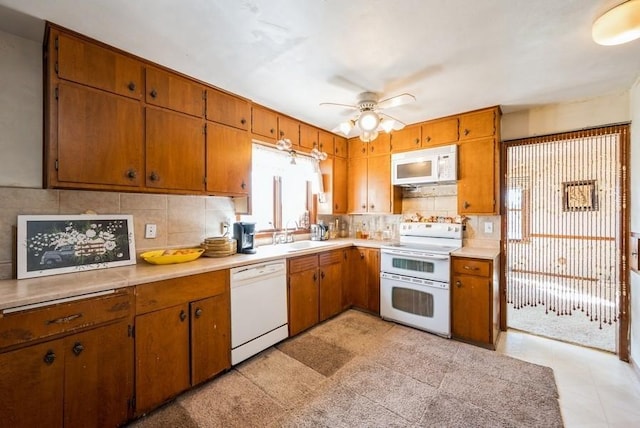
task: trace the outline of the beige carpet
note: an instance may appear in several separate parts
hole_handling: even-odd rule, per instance
[[[227,373],[179,397],[174,401],[131,425],[137,427],[458,427],[562,427],[555,380],[551,369],[500,355],[492,351],[445,339],[417,330],[383,321],[377,317],[351,310],[296,337],[283,342],[240,364]]]

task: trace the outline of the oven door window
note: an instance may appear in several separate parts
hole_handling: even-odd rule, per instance
[[[392,267],[398,269],[409,272],[413,272],[434,273],[434,269],[435,265],[434,262],[420,260],[400,258],[401,257],[393,257],[392,262]]]
[[[434,314],[434,299],[433,294],[418,290],[407,288],[398,287],[394,286],[392,289],[391,302],[393,308],[400,311],[424,317],[433,318]]]

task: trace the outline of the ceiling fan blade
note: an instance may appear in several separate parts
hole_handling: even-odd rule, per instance
[[[325,102],[318,104],[321,106],[337,106],[342,107],[353,110],[357,110],[357,106],[353,105],[344,104],[340,103]]]
[[[408,93],[404,93],[402,94],[385,99],[378,102],[378,108],[380,109],[391,108],[399,106],[413,102],[416,100],[415,96]]]

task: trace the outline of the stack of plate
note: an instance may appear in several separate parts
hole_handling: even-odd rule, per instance
[[[232,255],[237,252],[237,243],[236,239],[225,237],[219,237],[215,238],[206,238],[200,246],[205,249],[204,256],[211,257],[223,257]]]

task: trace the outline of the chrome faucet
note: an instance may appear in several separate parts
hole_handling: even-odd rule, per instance
[[[293,230],[295,232],[299,227],[299,225],[296,220],[294,220],[290,219],[286,222],[284,231],[285,235],[285,240],[287,243],[295,241],[293,239],[293,234],[289,232],[289,222],[293,222],[295,226]]]

